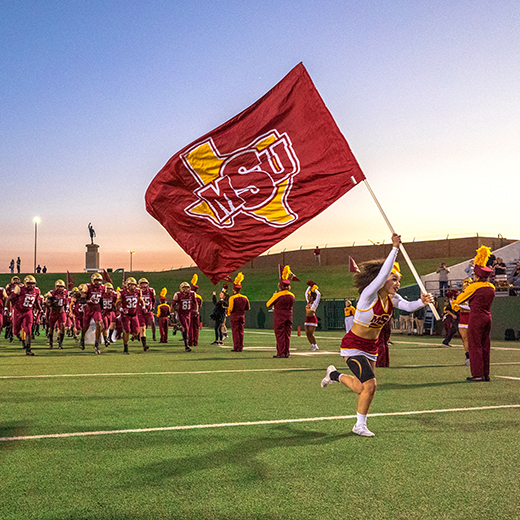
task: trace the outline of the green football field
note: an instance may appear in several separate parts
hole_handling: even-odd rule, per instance
[[[63,351],[48,349],[42,336],[33,343],[34,357],[25,357],[19,343],[0,338],[1,432],[0,519],[13,519],[263,519],[520,519],[520,344],[516,342],[493,342],[491,383],[468,383],[460,339],[450,348],[441,348],[439,338],[392,336],[391,367],[377,369],[378,388],[367,424],[377,436],[365,439],[351,433],[356,409],[356,398],[345,385],[333,384],[324,389],[319,384],[329,363],[347,371],[338,349],[342,332],[318,333],[320,352],[311,354],[305,337],[292,337],[292,355],[287,359],[274,359],[274,337],[271,331],[246,331],[246,351],[233,354],[229,338],[223,348],[211,345],[212,330],[202,330],[200,346],[186,354],[177,334],[165,345],[149,340],[151,348],[146,354],[136,342],[130,344],[131,355],[123,356],[121,342],[102,350],[102,356],[95,356],[91,345],[83,352],[68,338]]]

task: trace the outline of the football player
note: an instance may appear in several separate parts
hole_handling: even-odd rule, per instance
[[[104,330],[104,324],[101,309],[101,299],[104,291],[103,278],[101,274],[96,272],[91,275],[91,283],[84,284],[84,289],[81,293],[81,302],[87,304],[84,310],[83,323],[81,337],[80,347],[83,351],[85,347],[85,334],[89,327],[92,319],[94,320],[96,328],[94,349],[96,354],[100,354],[99,346],[102,330]]]
[[[24,278],[24,286],[16,285],[8,299],[8,303],[12,304],[14,308],[13,318],[13,332],[15,336],[21,333],[22,342],[28,356],[35,356],[31,349],[31,342],[33,319],[33,307],[40,311],[38,299],[40,295],[40,291],[36,286],[36,279],[31,274]]]

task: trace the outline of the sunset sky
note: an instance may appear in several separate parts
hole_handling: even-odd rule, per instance
[[[188,266],[192,261],[145,210],[144,195],[151,180],[175,152],[245,109],[279,81],[302,60],[392,222],[405,241],[479,235],[519,238],[520,136],[520,37],[520,4],[517,0],[353,1],[201,1],[27,1],[2,3],[0,19],[1,107],[0,118],[0,272],[7,272],[10,258],[22,257],[22,271],[32,271],[34,250],[34,217],[38,215],[38,262],[56,272],[83,270],[90,221],[96,231],[102,267],[129,268],[129,250],[134,250],[133,267],[139,270],[157,270]],[[362,184],[270,251],[389,241],[390,232]]]

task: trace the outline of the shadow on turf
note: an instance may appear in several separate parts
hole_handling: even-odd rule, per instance
[[[15,437],[24,436],[29,424],[25,422],[14,421],[12,422],[3,424],[0,428],[0,438],[9,437]]]
[[[314,431],[301,430],[289,425],[283,425],[272,428],[282,433],[280,437],[259,437],[231,444],[229,448],[210,451],[203,450],[203,454],[162,460],[141,466],[136,469],[135,483],[125,483],[125,486],[132,485],[146,485],[153,486],[159,484],[165,479],[182,478],[194,472],[216,470],[227,466],[240,468],[248,473],[248,479],[264,479],[268,470],[267,466],[259,460],[259,455],[272,449],[323,445],[356,435],[351,432],[335,435]],[[211,441],[207,439],[206,445],[211,445]]]
[[[468,385],[468,383],[465,379],[454,381],[447,381],[435,382],[412,384],[384,383],[378,384],[378,392],[385,390],[408,389],[430,387],[437,387],[441,386],[463,384]]]

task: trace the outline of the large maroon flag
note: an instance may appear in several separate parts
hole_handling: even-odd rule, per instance
[[[304,66],[300,63],[268,93],[244,111],[175,154],[151,182],[145,197],[147,211],[158,220],[214,284],[268,249],[320,213],[365,178],[348,145],[316,89]]]

